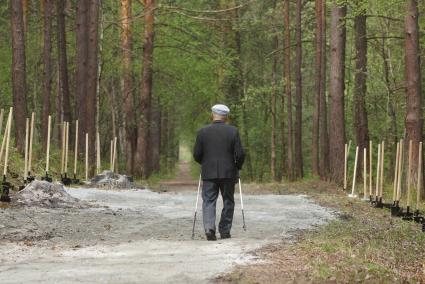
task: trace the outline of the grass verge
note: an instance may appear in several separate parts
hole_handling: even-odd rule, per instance
[[[319,204],[334,209],[338,212],[338,218],[317,230],[301,233],[295,243],[284,242],[263,248],[256,252],[265,262],[237,267],[230,273],[215,280],[219,283],[350,283],[356,282],[369,283],[425,283],[425,233],[422,233],[418,224],[391,217],[389,210],[372,208],[368,202],[347,198],[347,194],[339,190],[335,186],[315,180],[287,185],[267,185],[267,191],[283,194],[294,193],[306,193]],[[247,186],[247,191],[255,191],[255,186]]]

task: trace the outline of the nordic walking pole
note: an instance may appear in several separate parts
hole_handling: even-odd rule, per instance
[[[191,239],[194,240],[195,232],[194,234],[196,221],[197,214],[198,204],[200,192],[201,180],[201,176],[200,174],[199,179],[197,193],[196,204],[195,206],[194,217],[192,230],[192,234]]]
[[[357,171],[358,154],[359,147],[357,145],[356,149],[355,160],[354,171],[352,187],[352,191],[350,195],[349,193],[349,197],[354,198],[358,197],[357,196],[355,193],[355,187]]]
[[[243,228],[245,232],[246,230],[246,226],[244,212],[244,208],[243,199],[241,183],[241,179],[239,177],[239,188],[240,194],[241,208],[243,223]]]

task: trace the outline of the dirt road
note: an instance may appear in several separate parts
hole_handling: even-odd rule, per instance
[[[196,192],[157,193],[146,190],[123,190],[119,191],[81,188],[67,190],[72,195],[99,207],[86,209],[56,209],[28,208],[0,209],[0,283],[162,283],[166,282],[181,283],[201,283],[229,270],[236,264],[252,261],[258,261],[252,251],[266,244],[290,237],[297,230],[310,228],[322,224],[333,217],[332,212],[311,202],[303,196],[287,195],[245,195],[246,218],[248,230],[243,233],[239,204],[236,209],[232,239],[215,242],[208,242],[204,240],[200,213],[196,229],[196,240],[190,240],[193,211]]]

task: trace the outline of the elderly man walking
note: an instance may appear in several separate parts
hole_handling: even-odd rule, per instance
[[[203,182],[202,192],[203,204],[203,220],[205,232],[207,240],[212,241],[217,240],[216,235],[216,203],[220,191],[223,199],[223,207],[218,229],[222,239],[231,238],[230,232],[232,225],[235,204],[234,197],[235,185],[238,178],[238,173],[241,169],[245,158],[245,153],[241,143],[239,132],[237,128],[226,124],[227,118],[230,111],[228,107],[224,105],[219,104],[212,107],[212,124],[200,129],[197,136],[193,154],[194,158],[202,167],[201,174]]]

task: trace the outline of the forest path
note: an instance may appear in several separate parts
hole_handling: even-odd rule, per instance
[[[109,190],[89,188],[75,188],[67,190],[71,195],[96,206],[88,209],[50,209],[33,207],[0,209],[0,267],[1,283],[193,283],[205,283],[229,271],[238,264],[260,261],[253,251],[266,245],[290,238],[299,230],[311,229],[324,224],[334,218],[333,212],[314,203],[303,195],[252,195],[248,194],[244,196],[247,231],[243,232],[239,203],[236,207],[231,239],[207,242],[203,234],[202,223],[202,212],[198,211],[195,240],[191,240],[192,222],[196,191],[189,191],[160,193],[147,190]],[[222,208],[221,198],[216,207]]]

